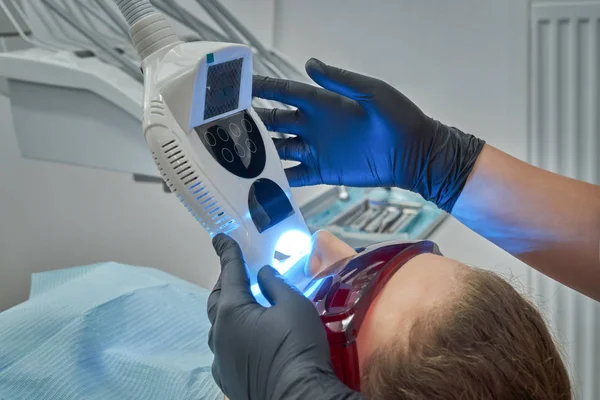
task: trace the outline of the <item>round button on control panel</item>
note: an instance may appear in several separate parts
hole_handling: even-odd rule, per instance
[[[227,148],[223,148],[221,152],[222,155],[226,162],[231,163],[233,162],[234,158],[233,153]]]
[[[245,157],[246,151],[246,150],[243,146],[238,143],[236,143],[234,147],[237,155],[242,158]]]
[[[250,152],[252,153],[256,153],[257,149],[257,147],[256,145],[251,139],[247,139],[246,141],[246,145]]]
[[[247,132],[252,132],[253,128],[253,124],[248,121],[249,120],[243,119],[242,122],[242,124],[244,128]]]
[[[233,134],[234,137],[238,137],[241,135],[241,131],[238,125],[234,123],[230,123],[229,126],[229,130],[231,134]]]
[[[266,154],[263,140],[258,127],[249,113],[243,111],[194,129],[198,136],[212,157],[223,167],[235,175],[244,178],[254,178],[261,174],[265,166],[266,160]]]
[[[218,127],[216,131],[217,131],[217,134],[220,140],[224,141],[228,141],[229,139],[229,135],[227,131],[221,127]]]
[[[212,147],[216,145],[217,143],[217,141],[214,135],[210,132],[206,131],[204,135],[204,138],[207,143]]]

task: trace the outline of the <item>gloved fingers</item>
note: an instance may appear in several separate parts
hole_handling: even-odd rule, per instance
[[[309,166],[305,164],[301,164],[296,166],[285,169],[286,176],[291,187],[297,187],[318,185],[324,183],[318,174],[314,173]]]
[[[315,83],[328,90],[339,94],[354,100],[358,102],[362,105],[367,105],[372,96],[374,83],[377,82],[375,79],[350,71],[328,65],[317,59],[312,58],[306,62],[305,68],[308,74]]]
[[[258,272],[257,280],[262,293],[271,305],[284,304],[289,304],[300,299],[305,300],[305,299],[298,289],[293,286],[271,266],[265,266]]]
[[[279,109],[275,108],[271,109],[263,108],[255,108],[255,110],[269,131],[277,132],[281,133],[300,134],[302,133],[302,128],[301,124],[302,118],[301,111],[297,109],[293,110]]]
[[[295,137],[293,138],[279,139],[275,138],[273,139],[280,158],[284,160],[303,162],[306,157],[306,145],[304,141],[299,138]]]
[[[224,234],[218,234],[213,239],[213,245],[216,252],[220,259],[222,271],[221,272],[221,292],[219,296],[219,302],[221,302],[226,298],[229,304],[249,304],[256,303],[250,289],[250,282],[247,270],[241,249],[236,241],[230,237]]]
[[[315,100],[315,87],[311,85],[294,81],[255,75],[253,78],[253,85],[252,92],[253,96],[265,99],[278,101],[282,103],[291,105],[300,108],[308,109]]]

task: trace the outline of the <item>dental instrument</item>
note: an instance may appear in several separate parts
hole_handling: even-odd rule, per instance
[[[368,224],[380,214],[382,210],[387,204],[389,196],[388,192],[382,189],[376,189],[368,194],[368,207],[366,211],[358,216],[350,225],[353,229],[361,230],[365,228]]]
[[[399,218],[385,231],[392,233],[402,231],[415,219],[418,214],[417,210],[407,208],[403,208]]]
[[[386,228],[402,214],[402,210],[395,206],[390,206],[386,208],[386,212],[379,225],[376,231],[378,233],[386,232]]]
[[[382,227],[390,223],[400,214],[400,210],[394,206],[386,206],[380,214],[368,224],[364,229],[366,232],[373,233],[382,232]]]
[[[219,233],[227,233],[239,243],[249,268],[251,283],[255,284],[257,271],[264,265],[273,265],[283,275],[304,255],[310,251],[310,234],[301,214],[292,197],[290,188],[276,150],[265,127],[252,108],[252,51],[247,45],[211,42],[184,43],[180,41],[163,15],[156,10],[148,0],[114,0],[130,26],[130,35],[142,61],[144,80],[143,132],[156,164],[165,182],[211,237]],[[276,253],[285,256],[275,258]]]

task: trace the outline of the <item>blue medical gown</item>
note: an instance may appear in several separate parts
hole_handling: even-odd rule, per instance
[[[212,355],[206,342],[210,325],[205,312],[209,291],[154,269],[129,266],[113,263],[95,265],[54,271],[33,275],[30,300],[0,314],[0,399],[7,400],[29,399],[92,399],[147,400],[222,399],[223,395],[213,380],[211,373]]]

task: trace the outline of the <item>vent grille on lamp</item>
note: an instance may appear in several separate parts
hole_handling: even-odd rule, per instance
[[[531,42],[531,87],[530,92],[531,108],[529,136],[530,150],[529,162],[556,173],[600,185],[600,36],[600,1],[573,1],[558,3],[532,3],[530,24]],[[531,269],[528,273],[528,284],[555,332],[569,364],[576,399],[587,400],[600,399],[600,318],[600,304],[561,285]]]
[[[157,100],[151,100],[150,103],[150,109],[151,113],[156,115],[163,116],[165,115],[165,112],[164,107],[162,102]]]
[[[180,201],[192,215],[205,229],[212,236],[218,233],[228,233],[238,227],[236,221],[221,206],[217,197],[208,190],[207,185],[202,182],[198,173],[192,164],[185,152],[180,146],[176,140],[172,140],[161,146],[163,158],[168,165],[163,166],[153,151],[154,160],[162,176],[170,190],[175,193]],[[173,171],[176,178],[186,189],[189,195],[193,197],[194,204],[188,203],[182,195],[178,191],[166,172],[165,167]],[[196,210],[201,210],[200,215]]]

